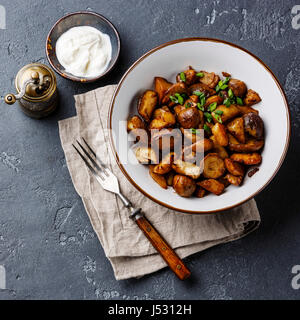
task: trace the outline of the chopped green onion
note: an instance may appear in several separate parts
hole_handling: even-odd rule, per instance
[[[190,129],[193,134],[197,134],[198,132],[198,130],[196,129],[192,128]]]
[[[216,114],[214,114],[214,118],[220,123],[222,123],[222,121],[220,115]]]
[[[169,97],[171,101],[177,103],[177,99],[173,96],[171,96]]]
[[[206,118],[209,123],[212,121],[212,115],[210,113],[206,112],[204,112],[204,114]]]
[[[193,90],[193,95],[196,95],[200,97],[205,95],[204,94],[204,93],[198,90],[194,91]]]
[[[218,86],[221,87],[222,87],[224,83],[223,82],[221,79],[218,83]]]
[[[216,92],[218,93],[220,90],[220,86],[218,84],[215,88]]]
[[[192,104],[189,102],[187,102],[185,106],[185,108],[190,108]]]
[[[223,103],[224,103],[224,104],[227,108],[230,107],[231,103],[230,99],[228,98],[226,98]]]
[[[217,107],[217,103],[215,102],[213,103],[211,103],[208,108],[208,111],[213,112]]]
[[[230,78],[231,77],[226,77],[224,81],[223,79],[223,84],[227,84],[229,82]]]
[[[228,94],[229,98],[233,98],[234,96],[233,92],[230,88],[228,91]]]
[[[197,103],[197,106],[199,110],[204,111],[204,107],[199,103]]]
[[[181,72],[180,74],[180,78],[184,83],[186,81],[186,77],[184,72]]]
[[[204,124],[204,127],[203,127],[205,131],[209,134],[211,133],[211,131],[210,127],[206,124]]]
[[[228,86],[229,85],[225,84],[220,87],[221,90],[225,90]]]
[[[200,72],[195,75],[202,78],[203,76],[204,78],[204,73]]]
[[[183,105],[184,101],[183,97],[179,96],[178,99],[178,103],[181,105]]]
[[[223,111],[221,110],[216,110],[214,113],[221,116],[223,113]]]
[[[240,97],[236,97],[237,104],[242,106],[243,105],[243,101]]]

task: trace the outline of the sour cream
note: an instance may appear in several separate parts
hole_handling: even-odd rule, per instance
[[[80,26],[71,28],[60,36],[56,43],[56,55],[58,60],[67,72],[79,77],[83,77],[87,78],[96,77],[102,74],[106,70],[111,59],[112,49],[110,38],[107,34],[105,34],[93,27],[87,26]]]

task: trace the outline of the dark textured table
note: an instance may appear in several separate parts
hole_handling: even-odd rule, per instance
[[[0,289],[0,299],[254,299],[300,299],[300,291],[292,288],[292,267],[300,263],[300,235],[299,158],[300,146],[297,142],[300,134],[299,88],[300,84],[300,31],[292,27],[292,9],[296,1],[252,1],[248,0],[200,1],[152,1],[120,0],[100,1],[42,0],[14,1],[0,0],[0,5],[6,8],[6,30],[0,29],[0,87],[1,95],[14,90],[14,76],[23,65],[35,61],[46,63],[44,46],[47,33],[56,20],[67,13],[80,10],[92,10],[102,14],[112,21],[119,30],[122,41],[122,51],[118,65],[105,79],[93,84],[75,84],[57,76],[61,100],[58,111],[46,119],[38,121],[25,116],[17,106],[10,107],[1,102],[0,137],[0,263],[6,269],[6,290]],[[109,263],[93,231],[80,199],[74,189],[66,165],[59,138],[57,121],[75,115],[73,95],[108,84],[117,83],[124,72],[136,59],[152,47],[173,39],[191,36],[214,37],[233,42],[246,48],[261,58],[274,72],[286,90],[290,105],[292,120],[292,139],[287,157],[275,180],[256,198],[263,222],[258,230],[244,239],[207,250],[188,258],[187,262],[193,273],[193,278],[182,283],[167,269],[137,280],[116,281]]]

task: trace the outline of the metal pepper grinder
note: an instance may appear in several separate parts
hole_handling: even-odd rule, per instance
[[[10,105],[14,104],[17,99],[23,112],[30,117],[39,119],[48,115],[56,109],[58,102],[58,95],[56,82],[56,78],[53,71],[47,66],[40,63],[31,63],[20,69],[15,79],[15,85],[17,94],[7,94],[5,97],[5,102]]]

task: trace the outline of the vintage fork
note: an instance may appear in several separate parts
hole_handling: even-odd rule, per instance
[[[83,137],[82,139],[87,148],[87,149],[77,140],[76,140],[83,153],[73,144],[73,146],[95,178],[104,189],[115,194],[120,198],[124,205],[130,212],[130,218],[133,219],[149,240],[155,249],[159,252],[162,257],[179,279],[183,280],[189,277],[191,273],[180,258],[161,236],[145,217],[140,208],[134,208],[130,202],[120,191],[118,180],[116,176],[111,171],[99,158]]]

